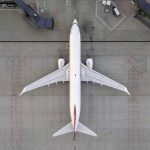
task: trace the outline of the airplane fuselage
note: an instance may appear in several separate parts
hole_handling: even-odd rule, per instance
[[[70,110],[71,120],[74,130],[74,132],[76,132],[78,123],[79,121],[80,115],[81,97],[81,82],[80,73],[81,55],[80,31],[76,20],[75,19],[71,28],[70,35],[70,77],[69,75],[70,79],[69,89],[70,95]]]
[[[89,57],[86,61],[86,65],[84,65],[81,61],[81,43],[80,30],[76,19],[74,19],[71,29],[70,34],[70,41],[69,45],[70,45],[69,63],[65,65],[65,62],[63,58],[58,59],[58,70],[55,71],[36,81],[24,87],[20,95],[28,91],[39,88],[43,86],[48,85],[59,82],[69,81],[70,106],[70,110],[71,122],[66,125],[53,134],[53,138],[54,137],[72,132],[74,132],[74,136],[74,140],[76,136],[76,132],[87,134],[92,136],[97,137],[97,134],[95,133],[79,121],[80,117],[81,103],[81,81],[90,82],[108,86],[125,92],[129,95],[130,95],[128,89],[124,86],[113,80],[94,70],[93,69],[93,60]]]

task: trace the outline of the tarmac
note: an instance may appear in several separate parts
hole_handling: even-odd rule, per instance
[[[56,0],[45,0],[46,10],[45,12],[46,16],[53,17],[55,21],[54,30],[42,29],[38,29],[33,27],[25,18],[24,14],[19,10],[0,10],[0,41],[68,41],[68,38],[71,25],[74,18],[78,20],[82,35],[82,41],[146,41],[150,39],[150,30],[143,24],[133,17],[135,12],[131,2],[129,4],[129,0],[123,1],[122,3],[117,1],[116,2],[126,17],[123,22],[121,22],[113,32],[110,32],[104,25],[96,16],[96,0]],[[25,1],[30,4],[35,4],[35,0]],[[114,25],[114,19],[109,17],[110,23],[112,22]],[[43,7],[42,0],[36,0],[40,2],[40,6]],[[105,18],[107,21],[108,17]]]
[[[34,42],[8,42],[2,43],[1,41],[0,46],[0,116],[0,147],[4,150],[54,150],[58,149],[65,150],[115,150],[142,150],[140,149],[147,150],[150,148],[150,117],[149,119],[150,112],[149,108],[150,106],[149,95],[150,85],[150,50],[149,52],[150,43],[144,43],[124,42],[118,43],[116,42],[82,43],[82,62],[85,63],[86,58],[91,57],[94,59],[94,69],[99,72],[127,86],[132,96],[128,96],[124,93],[111,88],[91,83],[82,83],[82,95],[81,116],[80,121],[99,135],[95,138],[81,133],[77,134],[76,142],[73,142],[73,135],[72,133],[54,138],[52,137],[53,133],[66,124],[70,122],[69,107],[69,91],[68,83],[62,83],[54,84],[48,87],[43,87],[20,96],[19,95],[24,86],[50,73],[58,68],[57,63],[57,58],[64,57],[67,64],[69,52],[67,42]]]

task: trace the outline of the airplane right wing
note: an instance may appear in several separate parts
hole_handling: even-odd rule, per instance
[[[24,88],[20,94],[21,95],[26,92],[29,91],[34,90],[32,89],[36,89],[40,87],[41,87],[55,83],[59,82],[63,81],[61,82],[68,81],[69,79],[68,73],[69,69],[69,64],[67,64],[67,65],[57,70],[42,78],[30,84],[25,87]]]
[[[129,96],[130,94],[127,88],[126,87],[111,79],[99,73],[94,70],[90,69],[82,63],[81,64],[81,80],[84,81],[88,81],[86,82],[90,81],[94,83],[95,83],[111,87],[127,93]]]

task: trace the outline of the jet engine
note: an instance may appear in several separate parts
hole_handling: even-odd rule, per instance
[[[87,60],[86,58],[86,64],[89,69],[93,69],[93,59],[92,58],[88,58]]]
[[[58,61],[58,66],[59,70],[60,68],[64,67],[65,63],[65,62],[64,58],[59,58]]]

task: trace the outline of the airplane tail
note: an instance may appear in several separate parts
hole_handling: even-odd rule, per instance
[[[70,123],[63,127],[55,133],[54,132],[53,137],[59,136],[60,135],[69,133],[74,131],[71,121]],[[95,133],[91,130],[81,123],[79,122],[77,127],[77,131],[82,133],[97,137],[97,134]],[[74,134],[75,136],[76,131]]]
[[[82,133],[86,134],[97,137],[97,134],[95,133],[91,130],[81,123],[79,122],[77,127],[77,131]]]
[[[69,123],[65,126],[63,127],[55,133],[54,132],[53,137],[60,136],[58,135],[66,134],[72,132],[73,132],[73,128],[71,122]]]

